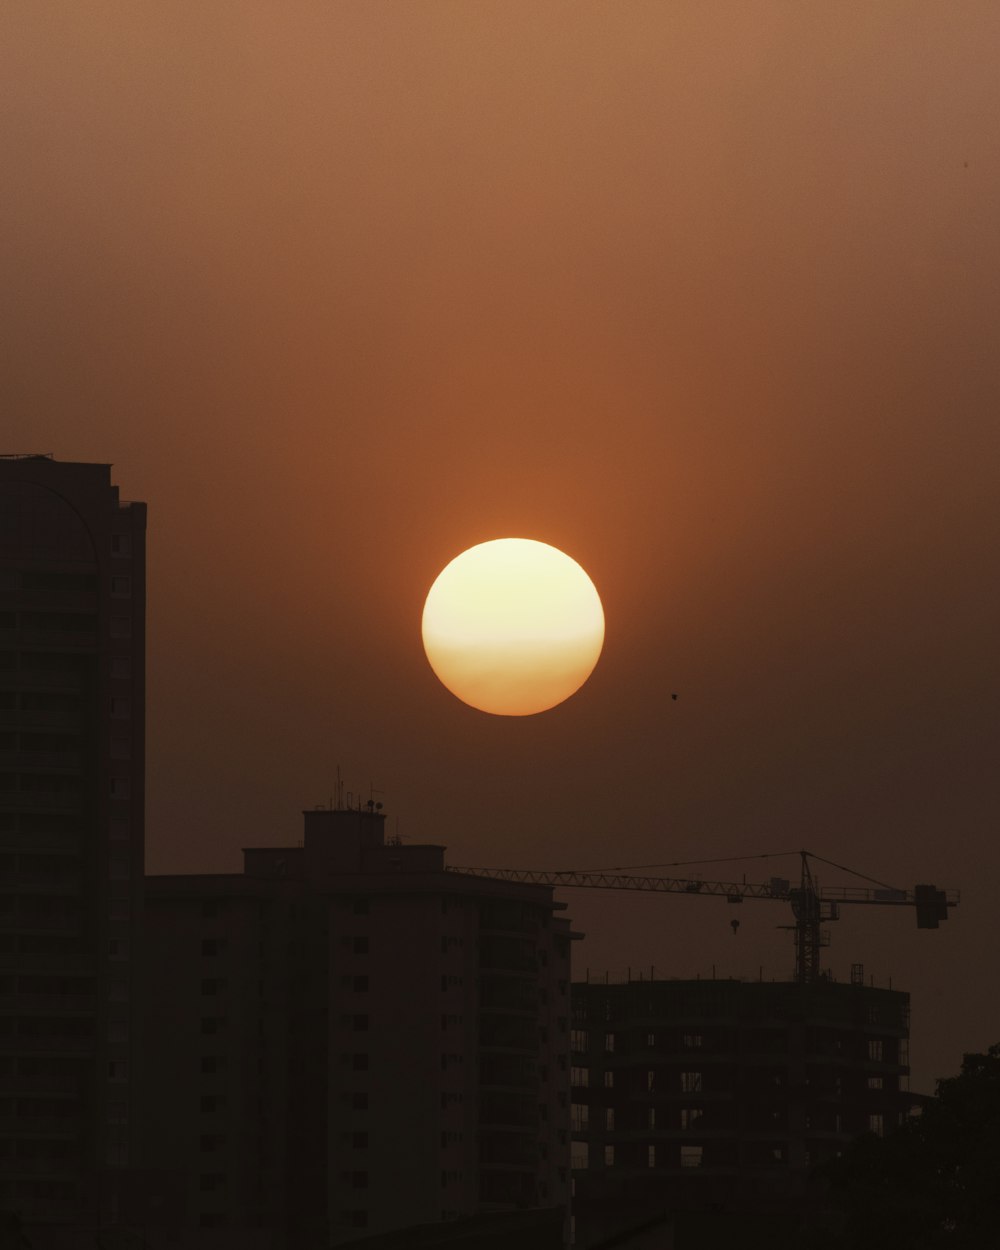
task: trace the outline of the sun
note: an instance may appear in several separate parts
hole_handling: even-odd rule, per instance
[[[603,646],[605,627],[603,608],[596,587],[582,567],[569,556],[549,544],[522,538],[503,538],[473,546],[452,560],[440,573],[427,595],[422,618],[423,645],[432,669],[447,689],[468,705],[495,715],[524,716],[544,711],[566,700],[584,684],[596,665]]]

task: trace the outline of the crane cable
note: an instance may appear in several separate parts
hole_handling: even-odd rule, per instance
[[[621,872],[691,866],[706,864],[732,862],[785,857],[804,854],[811,858],[885,889],[893,890],[899,893],[898,888],[875,878],[810,852],[796,851],[787,852],[761,853],[740,856],[722,857],[695,860],[633,865],[619,865],[610,867],[568,870],[572,872]]]
[[[666,868],[728,862],[785,857],[802,853],[797,851],[791,852],[763,853],[748,855],[671,862],[633,865],[620,865],[608,867],[566,870],[576,872],[611,872],[643,870],[657,868]]]

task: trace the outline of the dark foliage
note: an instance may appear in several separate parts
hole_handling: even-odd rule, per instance
[[[903,1250],[987,1250],[1000,1246],[1000,1044],[983,1054],[965,1055],[960,1076],[940,1081],[936,1097],[928,1100],[921,1113],[884,1139],[871,1135],[860,1138],[843,1156],[822,1170],[839,1217],[828,1226],[828,1244],[851,1250]]]

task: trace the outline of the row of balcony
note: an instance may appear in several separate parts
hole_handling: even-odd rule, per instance
[[[39,1076],[5,1074],[0,1076],[0,1096],[19,1095],[56,1096],[62,1094],[78,1095],[85,1082],[85,1075],[79,1071],[68,1071]]]
[[[73,709],[65,708],[46,710],[40,710],[4,707],[0,709],[0,728],[41,729],[45,730],[62,729],[78,730],[81,726],[83,718],[81,709],[77,707]]]
[[[0,994],[0,1016],[20,1016],[29,1012],[76,1013],[92,1014],[96,1010],[97,1002],[95,995],[54,994],[50,995],[26,994],[16,993],[14,994]]]
[[[98,609],[98,596],[94,589],[29,589],[22,587],[15,591],[7,590],[0,592],[0,609],[29,611],[41,609],[63,609],[75,613],[96,613]]]
[[[86,1057],[92,1056],[95,1050],[96,1043],[94,1038],[24,1037],[0,1037],[0,1055],[46,1055]]]
[[[38,1137],[74,1140],[81,1136],[81,1116],[66,1117],[56,1116],[39,1116],[10,1114],[4,1115],[0,1114],[0,1137]]]
[[[28,628],[0,629],[0,646],[45,647],[57,647],[61,651],[69,652],[88,651],[97,648],[98,634],[96,628],[84,630],[72,630],[34,629]]]
[[[84,674],[81,668],[75,667],[71,669],[53,671],[48,669],[31,668],[18,670],[5,670],[2,679],[2,685],[5,690],[39,692],[55,690],[70,693],[78,693],[84,685]]]
[[[40,750],[16,751],[0,750],[0,770],[21,770],[42,768],[74,773],[80,772],[83,767],[83,754],[78,750]]]
[[[0,811],[37,811],[80,814],[84,809],[86,796],[78,792],[57,792],[2,790],[0,794]]]

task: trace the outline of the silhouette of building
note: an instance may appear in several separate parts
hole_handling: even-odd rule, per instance
[[[60,462],[44,456],[0,456],[0,1211],[19,1212],[23,1221],[91,1227],[115,1218],[122,1182],[132,1158],[135,1019],[132,960],[143,873],[145,504],[121,502],[108,465]]]
[[[369,810],[307,810],[301,846],[245,849],[241,875],[149,876],[146,885],[146,966],[151,995],[147,1013],[145,1159],[151,1177],[145,1224],[173,1220],[178,1228],[273,1229],[295,1247],[317,1246],[494,1211],[569,1206],[569,927],[548,887],[497,882],[444,869],[444,847],[385,842],[383,815]]]
[[[578,1245],[586,1247],[665,1215],[706,1211],[787,1216],[789,1205],[805,1198],[808,1172],[863,1132],[883,1133],[899,1124],[915,1101],[908,1092],[909,995],[863,984],[850,984],[821,980],[812,984],[710,980],[640,980],[617,984],[588,982],[573,984],[572,1067],[573,1168]]]

